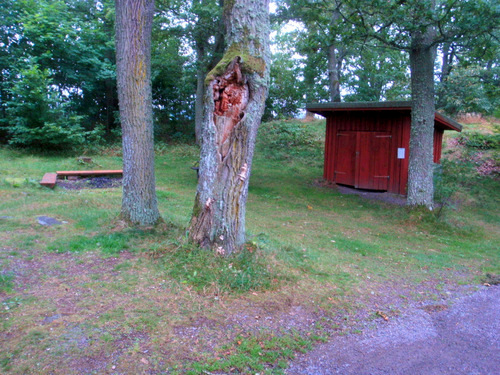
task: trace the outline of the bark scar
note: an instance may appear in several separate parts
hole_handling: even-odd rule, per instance
[[[244,163],[240,170],[240,174],[239,172],[238,176],[241,182],[245,181],[245,180],[247,176],[248,167],[247,163]]]
[[[226,157],[230,149],[230,136],[234,128],[241,120],[244,116],[244,111],[248,103],[249,95],[249,89],[240,67],[240,57],[236,57],[229,65],[225,73],[221,77],[216,77],[213,84],[214,114],[214,121],[217,131],[217,137],[216,139],[222,159]]]
[[[208,198],[205,204],[205,208],[208,210],[210,210],[210,207],[213,201],[212,198]]]

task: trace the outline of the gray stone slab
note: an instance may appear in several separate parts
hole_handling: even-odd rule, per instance
[[[38,222],[40,225],[47,226],[61,225],[64,223],[56,219],[51,217],[45,216],[40,216],[38,217],[37,218]]]

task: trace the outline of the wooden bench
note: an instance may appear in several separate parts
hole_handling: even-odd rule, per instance
[[[43,187],[44,186],[51,188],[54,188],[56,184],[57,180],[57,173],[45,173],[40,183]]]
[[[58,177],[66,178],[72,176],[88,177],[103,176],[113,175],[114,176],[123,176],[123,170],[91,170],[89,171],[58,171],[55,173],[46,173],[43,177],[40,183],[42,185],[50,188],[54,188],[57,182]]]

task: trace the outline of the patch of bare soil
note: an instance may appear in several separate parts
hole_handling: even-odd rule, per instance
[[[91,177],[89,178],[82,178],[74,180],[68,180],[70,179],[62,180],[58,180],[57,185],[67,190],[93,189],[99,189],[116,188],[122,186],[122,178],[116,177]]]
[[[313,182],[314,186],[331,188],[337,190],[339,193],[349,195],[356,195],[366,199],[372,200],[376,200],[395,205],[406,205],[406,197],[396,194],[386,192],[366,190],[356,189],[351,187],[340,185],[321,179]]]

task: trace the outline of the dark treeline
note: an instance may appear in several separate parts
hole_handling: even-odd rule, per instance
[[[21,147],[59,149],[117,139],[120,133],[115,66],[114,25],[115,19],[114,2],[110,0],[0,0],[0,142]],[[357,101],[408,100],[410,96],[409,51],[395,48],[361,29],[349,18],[357,1],[340,1],[284,0],[275,2],[276,10],[273,14],[271,84],[266,106],[265,120],[298,116],[308,101]],[[223,25],[221,21],[223,0],[157,0],[152,39],[152,80],[155,132],[157,140],[193,141],[201,123],[202,94],[205,77],[218,61],[225,46]],[[437,107],[451,114],[470,112],[493,114],[499,107],[499,63],[498,30],[475,35],[472,43],[463,38],[445,40],[437,45],[435,77]],[[391,41],[403,31],[396,26],[376,31]],[[486,8],[495,5],[489,1],[478,1]],[[386,1],[379,4],[381,8],[397,2]],[[469,18],[468,22],[488,22]],[[484,18],[492,14],[483,11]]]

